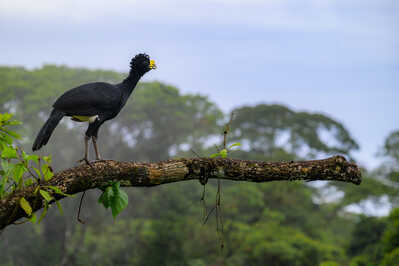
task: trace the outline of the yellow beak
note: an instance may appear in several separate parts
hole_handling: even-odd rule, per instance
[[[156,69],[157,67],[154,60],[150,60],[150,63],[149,68],[152,69]]]

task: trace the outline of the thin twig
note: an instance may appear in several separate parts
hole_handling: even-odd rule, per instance
[[[205,220],[207,214],[207,210],[205,198],[206,187],[206,183],[204,186],[203,184],[203,191],[202,196],[200,200],[202,202],[203,206],[203,219]]]
[[[218,185],[216,196],[215,212],[216,224],[216,228],[218,235],[221,249],[223,249],[224,245],[224,240],[223,236],[224,230],[223,218],[221,206],[221,181],[219,177],[217,180],[217,187]],[[228,123],[225,125],[223,133],[223,149],[227,150],[227,135],[229,134],[234,116],[234,112],[231,112],[230,118]]]
[[[78,212],[77,217],[78,222],[83,223],[81,224],[85,224],[85,221],[81,220],[80,217],[81,208],[83,199],[85,195],[86,191],[84,191],[82,195],[80,200]]]
[[[224,228],[222,213],[221,206],[221,182],[220,178],[217,178],[217,190],[215,202],[215,206],[211,209],[204,219],[203,224],[206,224],[211,214],[215,211],[216,226],[216,230],[218,234],[221,249],[223,249],[224,245],[224,240],[223,236]],[[223,141],[222,145],[223,149],[228,149],[226,148],[227,142],[227,136],[230,131],[231,126],[234,115],[233,111],[230,116],[229,122],[225,125],[223,132]],[[215,144],[215,148],[219,153],[222,149]],[[203,200],[204,198],[205,189],[204,187],[203,197],[200,199]],[[206,205],[205,207],[205,212],[206,210]]]
[[[203,222],[203,224],[204,226],[207,222],[209,218],[213,211],[215,211],[216,207],[217,206],[213,206],[211,210],[209,212],[205,218]]]

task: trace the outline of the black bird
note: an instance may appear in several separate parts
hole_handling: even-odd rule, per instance
[[[46,145],[53,131],[63,117],[68,115],[73,121],[82,122],[89,122],[88,128],[85,134],[85,151],[84,158],[80,161],[86,161],[88,164],[88,148],[90,137],[92,140],[96,155],[96,160],[102,160],[97,145],[98,131],[101,125],[106,121],[115,118],[126,103],[128,99],[141,77],[147,72],[156,68],[155,61],[150,59],[148,55],[144,54],[138,54],[130,61],[130,72],[127,78],[120,83],[115,85],[102,82],[97,82],[85,84],[69,90],[59,97],[53,105],[53,109],[50,116],[39,132],[31,150],[35,151]]]

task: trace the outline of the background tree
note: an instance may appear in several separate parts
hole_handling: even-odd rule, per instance
[[[265,261],[270,265],[346,265],[364,261],[364,254],[372,254],[365,248],[372,244],[366,241],[364,250],[357,249],[351,244],[363,235],[353,229],[372,228],[374,239],[391,244],[391,238],[385,235],[395,235],[388,224],[395,224],[396,218],[364,219],[355,214],[346,212],[345,207],[371,197],[391,196],[391,186],[386,184],[379,172],[370,172],[361,187],[332,183],[334,187],[345,195],[338,201],[321,201],[323,190],[303,182],[256,184],[223,182],[223,207],[225,248],[220,252],[215,222],[212,218],[203,226],[203,207],[200,200],[203,189],[197,182],[178,183],[151,188],[132,188],[128,190],[130,204],[116,221],[96,202],[101,191],[88,191],[82,212],[86,225],[78,224],[75,220],[79,197],[62,202],[64,216],[50,209],[48,217],[39,225],[26,224],[16,227],[9,227],[0,236],[0,265],[170,265],[264,265]],[[103,157],[122,160],[156,161],[181,156],[195,156],[190,149],[205,157],[215,152],[214,143],[219,144],[222,122],[229,118],[215,105],[202,95],[182,95],[177,88],[158,82],[140,83],[118,118],[102,127],[99,133]],[[242,141],[243,149],[231,153],[233,157],[271,161],[307,159],[339,153],[349,156],[359,147],[343,125],[329,116],[295,111],[285,106],[260,104],[236,108],[229,142]],[[30,71],[23,68],[0,67],[0,111],[15,113],[16,118],[23,121],[22,144],[29,150],[34,135],[47,117],[54,100],[66,90],[85,82],[98,81],[117,82],[123,78],[123,74],[110,71],[91,70],[49,65]],[[83,150],[81,137],[85,126],[78,126],[65,119],[41,154],[52,154],[55,171],[75,165]],[[389,265],[397,255],[396,249],[386,248],[383,243],[378,259]],[[208,211],[215,198],[216,190],[215,182],[210,181],[206,187],[206,199]]]

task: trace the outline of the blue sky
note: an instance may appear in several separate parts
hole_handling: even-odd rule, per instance
[[[24,0],[0,0],[0,64],[39,67],[45,63],[66,64],[71,66],[109,69],[126,72],[130,57],[138,52],[148,52],[156,61],[159,68],[146,76],[145,80],[159,80],[179,87],[182,92],[206,94],[224,110],[228,111],[237,106],[260,103],[283,103],[295,109],[328,114],[345,125],[363,149],[355,155],[358,161],[371,167],[378,165],[375,155],[387,135],[399,127],[398,105],[399,93],[399,2],[394,0],[273,0],[259,1],[215,0],[189,1],[167,0],[160,1],[98,0],[75,1],[47,0],[36,1]]]

